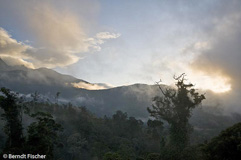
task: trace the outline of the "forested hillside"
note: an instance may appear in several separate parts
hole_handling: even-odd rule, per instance
[[[25,101],[12,92],[2,89],[2,94],[0,102],[2,118],[1,125],[1,140],[0,144],[2,153],[8,152],[17,153],[24,151],[29,151],[31,147],[32,153],[47,154],[50,159],[70,159],[74,160],[81,159],[97,159],[110,160],[118,159],[122,160],[131,159],[146,159],[144,160],[158,159],[163,146],[169,136],[168,125],[160,121],[154,120],[143,121],[129,116],[126,112],[118,111],[111,116],[98,117],[92,113],[84,106],[74,106],[70,103],[66,104],[51,103],[45,102],[38,102],[33,93],[31,101]],[[203,152],[203,143],[209,142],[210,139],[218,134],[221,130],[225,128],[223,125],[230,126],[239,120],[240,116],[232,119],[224,116],[219,116],[199,110],[200,116],[202,119],[199,124],[194,124],[194,132],[191,136],[191,146],[185,149],[185,154],[192,159],[202,159],[206,152]],[[11,102],[11,106],[16,107],[15,111],[19,118],[20,133],[22,133],[22,146],[15,146],[14,149],[9,146],[9,132],[4,129],[9,127],[8,119],[4,107],[9,99]],[[47,151],[45,149],[48,145],[51,149]],[[43,133],[46,128],[47,127],[46,133]],[[6,98],[6,92],[8,96]]]

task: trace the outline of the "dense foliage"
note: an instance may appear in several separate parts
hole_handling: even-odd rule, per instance
[[[150,153],[159,151],[159,135],[161,131],[159,126],[163,124],[153,121],[148,122],[149,127],[144,125],[142,121],[132,117],[128,117],[127,113],[125,113],[118,111],[111,117],[107,117],[101,118],[97,117],[91,113],[84,107],[76,107],[69,104],[63,105],[40,102],[37,101],[37,93],[33,94],[33,100],[26,102],[20,104],[18,99],[15,93],[6,90],[1,97],[0,103],[5,121],[16,122],[14,130],[18,130],[19,133],[13,136],[16,140],[18,136],[22,138],[22,142],[15,146],[9,144],[10,135],[6,132],[6,136],[5,147],[1,149],[3,153],[13,153],[18,154],[22,153],[41,154],[46,154],[49,159],[73,159],[114,159],[120,159],[124,160],[128,159],[145,158]],[[4,115],[11,109],[11,114],[20,115],[13,117]],[[12,124],[6,123],[4,128],[9,128]],[[19,148],[19,151],[14,152],[13,147],[15,150]]]
[[[176,85],[176,89],[168,88],[164,91],[160,86],[162,96],[158,96],[154,97],[153,102],[152,108],[147,108],[150,115],[154,117],[158,120],[162,120],[166,121],[170,126],[169,133],[170,131],[170,137],[168,141],[164,147],[165,147],[166,152],[162,153],[161,156],[164,157],[171,154],[165,154],[168,152],[172,152],[172,156],[164,159],[180,159],[181,155],[183,151],[189,144],[190,134],[192,127],[189,123],[189,120],[191,116],[191,111],[201,103],[205,98],[204,94],[200,94],[193,88],[193,84],[185,84],[185,74],[178,77],[173,77],[177,81]]]
[[[209,160],[232,160],[241,159],[241,123],[238,123],[230,127],[223,131],[216,137],[212,139],[209,143],[203,145],[203,150],[205,153],[206,159]]]
[[[73,104],[58,104],[57,99],[55,104],[47,102],[38,102],[38,93],[33,94],[32,101],[25,102],[21,101],[14,93],[3,88],[0,97],[0,103],[3,119],[0,123],[0,126],[4,129],[4,133],[0,131],[0,144],[2,153],[19,153],[46,154],[48,159],[69,160],[78,160],[80,159],[87,160],[151,160],[166,159],[176,155],[173,149],[166,147],[167,140],[170,137],[168,125],[158,120],[139,120],[134,117],[129,117],[128,114],[121,111],[118,111],[110,117],[98,117],[93,114],[84,107],[71,106]],[[216,143],[212,142],[198,146],[201,141],[184,148],[180,157],[174,157],[171,159],[178,159],[195,160],[208,158],[217,153],[208,148]],[[14,136],[19,140],[18,145],[12,144],[10,146],[9,140],[11,137],[9,133],[11,122],[16,122],[17,127],[11,129],[16,130],[20,133]],[[239,140],[235,129],[231,134],[236,135],[235,140]],[[11,114],[19,115],[14,117],[10,116]],[[230,147],[234,143],[229,143]],[[223,142],[226,144],[231,141]],[[235,142],[238,147],[240,145]],[[232,139],[233,135],[229,138]]]
[[[7,138],[6,143],[4,148],[4,152],[19,153],[21,153],[24,144],[24,140],[22,131],[21,114],[21,105],[18,104],[16,96],[10,92],[11,91],[5,88],[1,88],[1,93],[3,94],[5,94],[0,96],[0,106],[4,111],[5,112],[1,115],[2,119],[6,121],[6,123],[4,126],[4,131],[7,136]]]
[[[4,131],[7,136],[7,139],[5,143],[5,147],[3,149],[3,153],[8,153],[20,155],[24,153],[29,154],[27,153],[34,154],[39,154],[46,155],[49,159],[53,159],[54,142],[57,142],[57,136],[58,138],[57,132],[61,130],[61,125],[56,123],[51,115],[47,113],[41,112],[37,112],[32,114],[29,108],[19,99],[15,93],[5,88],[1,88],[0,103],[0,107],[5,111],[1,116],[6,122],[4,126]],[[31,123],[27,128],[27,134],[28,135],[24,136],[23,131],[23,125],[22,123],[23,113],[31,118],[34,118],[34,122]]]

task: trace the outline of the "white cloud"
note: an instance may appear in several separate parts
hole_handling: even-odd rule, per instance
[[[61,12],[47,5],[43,4],[33,8],[27,15],[27,23],[30,28],[31,34],[35,37],[34,46],[27,45],[22,42],[18,42],[16,39],[12,38],[8,32],[2,28],[0,28],[0,56],[7,61],[12,65],[17,65],[22,64],[28,67],[35,68],[44,67],[51,68],[67,66],[73,64],[77,62],[84,57],[83,53],[101,51],[101,44],[105,43],[105,40],[110,39],[118,38],[120,34],[111,33],[107,32],[100,32],[93,38],[87,37],[86,31],[82,25],[84,22],[80,21],[76,16],[67,11]]]
[[[31,59],[31,57],[25,53],[28,48],[32,48],[31,47],[21,42],[19,42],[11,37],[12,36],[8,34],[7,31],[0,27],[0,57],[10,65],[24,65],[30,68],[34,68],[33,64],[32,64],[24,59]]]
[[[119,33],[115,34],[117,33],[103,32],[99,32],[101,33],[97,33],[96,36],[97,39],[114,39],[119,37],[121,35]]]
[[[106,84],[92,84],[83,82],[80,82],[76,83],[71,83],[72,86],[76,88],[80,88],[90,90],[99,90],[111,88],[113,86]]]
[[[61,12],[49,6],[49,5],[44,4],[34,8],[28,15],[28,24],[31,29],[32,34],[35,35],[38,46],[52,49],[61,50],[72,53],[88,51],[90,44],[86,43],[87,36],[84,29],[81,25],[82,22],[79,21],[77,17],[69,12],[65,11],[66,12]]]
[[[91,43],[91,48],[97,51],[100,51],[101,49],[102,48],[98,45],[104,44],[102,43],[105,43],[106,40],[111,39],[115,39],[119,37],[120,35],[121,34],[117,33],[103,32],[99,32],[99,34],[98,32],[94,38],[89,38],[86,40],[90,45]]]
[[[33,64],[29,62],[22,59],[20,59],[17,57],[13,57],[6,55],[1,55],[0,53],[0,59],[1,57],[4,61],[5,62],[9,65],[12,66],[20,65],[24,65],[25,67],[33,69],[35,68]]]

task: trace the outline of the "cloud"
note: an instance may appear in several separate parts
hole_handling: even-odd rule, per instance
[[[90,44],[86,43],[87,36],[84,29],[81,25],[81,23],[78,18],[74,15],[67,11],[63,11],[61,12],[50,6],[45,4],[43,4],[34,8],[27,16],[28,20],[28,24],[31,29],[32,34],[35,35],[38,46],[52,49],[63,50],[66,52],[74,53],[79,52],[84,52],[89,50]]]
[[[209,32],[208,40],[211,48],[205,50],[195,58],[194,62],[191,65],[192,69],[197,71],[201,71],[206,73],[210,75],[219,75],[225,77],[230,77],[232,85],[236,88],[240,89],[241,73],[239,69],[241,68],[241,61],[240,63],[241,55],[241,17],[241,12],[234,12],[224,17],[218,21],[216,21],[216,24],[212,32]]]
[[[28,68],[34,69],[35,68],[33,64],[22,59],[20,59],[17,57],[15,58],[10,56],[2,55],[0,53],[0,56],[4,61],[5,62],[9,65],[12,66],[17,66],[22,65]]]
[[[99,32],[99,34],[98,32],[94,38],[89,38],[86,40],[90,45],[91,43],[91,48],[97,51],[100,51],[101,49],[102,48],[98,45],[105,43],[107,41],[105,40],[111,39],[115,39],[119,37],[120,35],[121,34],[117,33],[103,32]]]
[[[210,45],[208,41],[197,41],[199,42],[195,42],[185,46],[185,47],[181,49],[181,54],[185,55],[189,54],[190,55],[195,56],[205,51],[206,50],[210,49]]]
[[[107,84],[92,84],[83,82],[79,82],[77,83],[71,83],[72,86],[76,88],[80,88],[90,90],[100,90],[105,89],[112,88],[112,86]]]
[[[32,9],[26,11],[27,26],[29,27],[29,31],[34,38],[32,45],[27,45],[22,42],[18,41],[11,36],[7,31],[0,27],[0,53],[3,58],[10,64],[22,64],[28,67],[35,68],[44,67],[51,68],[68,66],[77,62],[84,57],[87,53],[92,52],[101,51],[101,46],[107,39],[111,39],[118,38],[120,34],[105,32],[97,33],[95,37],[88,37],[86,29],[83,25],[85,22],[80,18],[73,14],[69,11],[60,11],[46,4],[40,2],[38,6],[33,6]]]
[[[229,93],[222,96],[225,106],[230,110],[240,111],[240,102],[241,91],[240,93],[241,85],[241,71],[240,73],[241,65],[241,17],[241,12],[239,8],[241,7],[241,3],[237,1],[234,3],[223,3],[226,4],[221,6],[225,8],[219,8],[219,14],[213,20],[212,26],[209,27],[209,29],[204,30],[205,37],[208,44],[208,48],[200,51],[189,66],[193,72],[202,74],[208,76],[211,81],[213,79],[214,85],[223,80],[223,85],[229,86],[233,90]]]
[[[26,59],[30,59],[29,54],[28,56],[25,52],[28,48],[32,48],[31,47],[21,42],[19,42],[11,37],[11,35],[9,35],[7,31],[0,27],[0,57],[10,65],[24,65],[30,68],[34,68],[33,64],[25,60]]]
[[[117,33],[103,32],[99,32],[101,33],[97,33],[96,36],[97,39],[114,39],[119,37],[121,35],[119,33],[115,34]]]
[[[5,52],[9,53],[14,56],[15,55],[19,54],[19,52],[24,52],[22,51],[26,50],[27,46],[20,42],[18,42],[14,39],[12,39],[10,35],[7,32],[7,31],[2,28],[0,28],[0,41],[1,53],[7,53]]]

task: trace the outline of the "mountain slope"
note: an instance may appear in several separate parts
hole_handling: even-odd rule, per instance
[[[57,72],[53,70],[45,68],[34,69],[30,69],[23,66],[8,66],[4,61],[0,60],[0,87],[5,87],[23,94],[28,94],[36,92],[36,91],[43,95],[49,99],[55,96],[57,92],[61,92],[60,101],[70,102],[77,105],[86,106],[90,110],[100,116],[108,115],[112,115],[116,110],[121,110],[129,113],[129,115],[139,117],[147,117],[148,115],[146,109],[151,103],[152,97],[158,94],[158,87],[154,85],[152,86],[144,84],[138,84],[127,86],[123,86],[109,89],[101,90],[90,90],[78,88],[73,87],[72,83],[77,83],[82,82],[89,85],[93,85],[90,83],[85,81],[68,75],[64,75]]]
[[[57,92],[61,92],[58,102],[61,103],[71,103],[77,106],[84,106],[89,110],[98,116],[105,116],[103,115],[111,116],[118,110],[129,113],[127,115],[146,121],[149,116],[146,108],[151,106],[153,97],[161,94],[158,86],[156,85],[137,84],[101,90],[90,90],[72,87],[71,83],[77,83],[82,82],[91,86],[92,84],[80,79],[70,76],[61,74],[48,68],[33,69],[29,69],[23,66],[8,66],[5,62],[0,59],[0,87],[5,87],[17,92],[27,95],[35,92],[36,90],[44,100],[50,99],[49,100],[55,103],[56,101],[55,96]],[[236,114],[231,116],[227,116],[217,112],[217,109],[211,110],[209,109],[213,107],[203,107],[203,109],[199,107],[193,111],[193,115],[190,121],[194,126],[194,131],[193,135],[196,135],[192,141],[199,139],[206,140],[202,137],[211,137],[219,133],[223,129],[241,120],[240,114]]]
[[[5,62],[0,59],[0,87],[5,87],[17,92],[25,94],[30,94],[36,91],[42,95],[45,99],[49,99],[56,103],[55,96],[57,92],[61,92],[59,99],[59,102],[67,103],[69,102],[77,106],[85,106],[89,110],[99,116],[105,116],[103,115],[111,116],[118,110],[125,112],[127,112],[129,116],[133,116],[137,118],[143,119],[147,119],[149,115],[146,108],[151,106],[153,97],[158,95],[162,96],[158,86],[156,85],[136,84],[127,86],[123,86],[102,90],[90,90],[72,87],[71,83],[77,83],[82,82],[87,84],[92,86],[92,84],[83,80],[70,76],[61,74],[53,70],[45,68],[35,69],[29,69],[23,66],[8,66]],[[199,109],[193,111],[193,116],[191,121],[199,130],[205,126],[210,125],[210,129],[211,127],[216,125],[220,126],[220,129],[228,124],[231,124],[241,117],[238,114],[233,121],[231,117],[224,117],[215,110],[211,112],[207,109],[210,107],[203,107],[203,111]],[[202,124],[201,121],[205,116],[206,118],[204,122],[208,122]]]
[[[61,74],[53,70],[45,68],[34,69],[30,69],[23,66],[8,66],[4,61],[0,59],[0,87],[5,87],[10,89],[16,91],[23,93],[32,93],[36,91],[43,93],[43,94],[48,93],[54,94],[60,90],[73,88],[71,84],[72,83],[82,82],[85,83],[89,84],[89,83],[80,79],[78,79],[72,76],[66,75]]]
[[[0,70],[5,70],[9,67],[8,66],[0,57]]]

